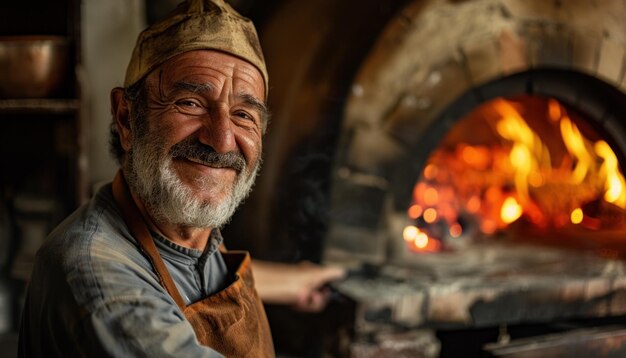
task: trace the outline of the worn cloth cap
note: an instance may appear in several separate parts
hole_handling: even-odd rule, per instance
[[[196,50],[216,50],[236,56],[254,65],[262,74],[265,84],[265,92],[266,98],[268,93],[268,76],[263,55],[254,25],[250,20],[240,15],[229,5],[222,0],[191,0],[183,2],[164,19],[146,28],[139,36],[127,69],[124,85],[127,88],[136,83],[157,67],[173,57],[186,52]]]

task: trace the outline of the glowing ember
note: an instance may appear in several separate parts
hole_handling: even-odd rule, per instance
[[[425,204],[430,206],[431,205],[436,205],[439,200],[437,189],[433,188],[434,187],[430,187],[424,191],[423,198]]]
[[[420,230],[415,226],[410,225],[404,228],[403,233],[404,240],[407,242],[407,246],[413,251],[418,252],[435,252],[441,250],[441,245],[439,241],[431,238],[424,232]]]
[[[461,236],[462,232],[462,228],[460,224],[456,223],[452,225],[449,230],[450,234],[450,236],[456,238]]]
[[[514,100],[496,99],[486,103],[458,122],[436,150],[432,152],[413,191],[413,201],[407,213],[413,224],[405,229],[404,237],[410,249],[417,252],[439,250],[448,238],[468,237],[475,232],[486,235],[512,230],[517,233],[563,230],[568,233],[578,230],[600,231],[617,229],[626,230],[626,182],[620,169],[618,158],[610,146],[575,113],[570,113],[558,100],[526,96]]]
[[[573,224],[580,224],[583,220],[584,215],[582,209],[580,208],[576,208],[571,212],[570,219]]]
[[[477,196],[473,196],[471,197],[470,197],[466,204],[466,208],[469,213],[475,213],[479,210],[481,205],[481,201],[479,197]]]
[[[404,240],[409,242],[414,241],[418,234],[420,232],[418,228],[414,226],[408,226],[404,228],[403,233]]]
[[[416,204],[415,204],[411,206],[408,211],[409,217],[412,219],[416,219],[420,217],[422,215],[423,211],[422,207],[420,205]]]
[[[424,220],[428,223],[433,223],[436,221],[437,217],[437,211],[433,208],[429,208],[425,210],[424,215]]]
[[[422,249],[426,248],[428,245],[429,239],[427,235],[425,233],[421,232],[415,237],[414,243],[417,248]]]
[[[435,178],[437,174],[437,167],[433,164],[428,164],[424,169],[424,176],[425,178],[430,180],[435,179]]]
[[[551,121],[558,121],[561,117],[561,107],[557,100],[551,99],[549,100],[548,101],[548,111],[549,117]]]
[[[501,208],[501,213],[500,215],[502,220],[505,224],[509,224],[517,220],[522,214],[522,208],[513,197],[508,197],[504,202]]]

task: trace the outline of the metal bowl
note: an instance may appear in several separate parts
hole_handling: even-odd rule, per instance
[[[9,37],[0,37],[0,98],[40,98],[53,96],[59,92],[67,78],[69,46],[66,38],[58,36],[13,36]]]

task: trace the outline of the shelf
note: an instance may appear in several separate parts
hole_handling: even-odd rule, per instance
[[[80,107],[80,103],[78,99],[0,99],[0,113],[38,113],[47,114],[45,113],[57,114],[72,113],[78,111]]]

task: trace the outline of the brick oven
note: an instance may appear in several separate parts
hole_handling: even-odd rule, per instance
[[[351,276],[334,286],[350,312],[337,335],[335,354],[355,357],[588,356],[626,356],[626,184],[623,173],[626,154],[626,2],[620,0],[595,1],[569,0],[417,0],[371,11],[372,2],[351,10],[335,5],[286,4],[281,10],[292,18],[278,16],[263,29],[271,75],[278,79],[273,106],[277,111],[266,155],[266,170],[243,216],[260,235],[295,238],[301,227],[282,228],[276,218],[288,220],[295,206],[280,207],[277,186],[289,192],[289,197],[318,198],[322,209],[308,216],[323,228],[295,243],[297,256],[349,267]],[[329,157],[313,168],[282,180],[291,184],[281,187],[279,177],[297,166],[290,154],[301,150],[303,142]],[[309,42],[284,59],[291,35],[277,35],[281,25],[313,31]],[[328,15],[331,24],[306,24],[305,12]],[[304,180],[311,177],[328,178],[319,185],[297,187],[298,178]],[[332,32],[341,21],[351,21],[353,30]],[[259,253],[269,246],[269,240],[259,240]],[[292,65],[292,73],[279,68]],[[361,39],[372,38],[371,47]]]
[[[354,80],[346,104],[333,174],[330,224],[324,260],[353,266],[357,274],[337,286],[340,291],[356,301],[355,342],[350,349],[354,356],[394,356],[401,353],[425,356],[472,354],[467,341],[471,331],[497,327],[497,333],[480,351],[497,356],[553,356],[626,354],[623,325],[583,334],[576,330],[593,328],[597,318],[626,315],[626,279],[623,260],[626,247],[626,187],[621,165],[626,151],[626,56],[625,2],[621,1],[474,1],[417,1],[409,5],[389,23]],[[543,332],[559,333],[520,343],[509,334],[527,325],[541,325],[517,334],[519,338]],[[458,334],[461,350],[444,344],[455,345],[454,332]]]

